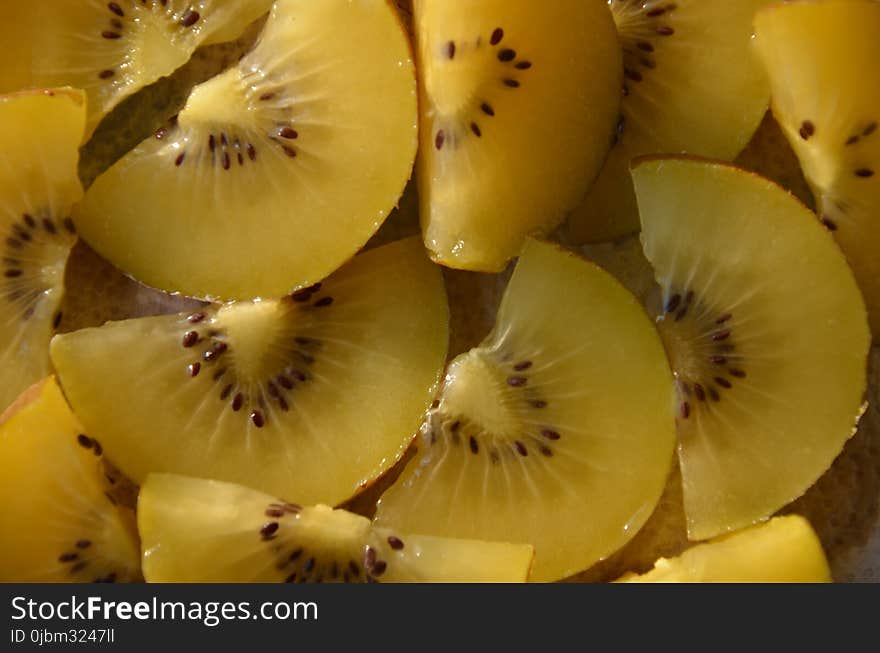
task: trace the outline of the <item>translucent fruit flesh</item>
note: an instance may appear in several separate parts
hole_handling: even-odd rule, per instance
[[[628,574],[617,582],[647,583],[822,583],[831,581],[830,569],[821,545],[808,521],[797,515],[772,518],[766,523],[723,536],[711,542],[695,546],[675,558],[658,560],[652,570],[642,575]]]
[[[103,116],[126,97],[174,71],[187,62],[199,46],[235,38],[252,22],[269,11],[271,0],[247,0],[232,2],[225,0],[177,0],[138,2],[134,0],[119,0],[109,3],[102,0],[53,0],[49,2],[30,3],[24,10],[12,2],[0,10],[0,15],[28,46],[18,49],[21,57],[15,67],[30,70],[30,83],[39,86],[70,86],[83,89],[89,98],[85,137],[91,134]]]
[[[629,170],[630,160],[638,155],[660,153],[688,153],[731,161],[743,149],[759,125],[768,107],[769,89],[759,62],[751,50],[752,19],[757,8],[768,4],[768,0],[738,0],[734,2],[707,2],[703,0],[684,0],[673,3],[662,0],[611,0],[610,4],[624,49],[624,91],[618,137],[593,188],[568,220],[569,235],[577,242],[609,241],[638,231],[639,225],[638,211]]]
[[[829,467],[853,431],[862,410],[870,338],[864,304],[849,267],[833,239],[806,207],[773,183],[728,165],[683,158],[644,159],[632,172],[642,217],[642,243],[663,292],[663,314],[658,322],[679,386],[679,450],[690,539],[703,539],[760,522],[800,495]]]
[[[282,0],[276,1],[258,45],[234,67],[194,89],[179,116],[97,178],[73,217],[85,241],[111,262],[148,285],[197,297],[240,299],[277,297],[320,280],[346,261],[369,239],[395,205],[411,173],[417,142],[417,93],[408,40],[392,7],[384,2]]]
[[[816,198],[818,213],[846,254],[865,297],[875,338],[880,332],[880,161],[880,86],[866,79],[865,70],[857,62],[872,62],[880,59],[880,4],[867,1],[836,0],[827,2],[791,3],[766,9],[755,16],[756,48],[767,68],[773,92],[772,109],[797,155]]]
[[[134,525],[134,515],[118,506],[110,493],[112,487],[105,477],[98,442],[86,436],[69,409],[54,379],[50,378],[28,390],[0,419],[0,499],[4,508],[0,513],[0,582],[115,582],[134,581],[139,578],[140,552]]]
[[[56,336],[51,345],[51,356],[67,396],[82,421],[102,443],[109,458],[138,483],[151,471],[164,471],[237,482],[305,503],[337,504],[357,492],[392,465],[406,450],[434,393],[445,358],[448,338],[448,310],[440,270],[428,261],[417,237],[367,251],[319,285],[280,300],[235,303],[187,314],[130,320]]]
[[[598,172],[609,146],[620,102],[621,67],[619,47],[610,13],[602,0],[559,0],[539,6],[527,1],[481,0],[464,5],[443,0],[415,1],[414,21],[422,85],[420,148],[418,179],[424,240],[434,259],[449,267],[497,272],[518,253],[527,234],[552,230],[579,201]]]
[[[70,208],[83,194],[77,175],[78,148],[82,137],[85,119],[85,101],[81,92],[68,89],[29,91],[0,96],[0,230],[2,234],[2,275],[0,279],[0,411],[22,391],[49,373],[48,344],[54,329],[63,292],[65,264],[76,237],[69,216]]]
[[[523,582],[527,579],[534,552],[530,545],[459,540],[407,534],[391,529],[373,527],[367,518],[323,505],[303,507],[239,485],[164,474],[149,475],[138,500],[138,521],[143,540],[144,577],[151,582]]]
[[[662,344],[638,301],[601,269],[549,244],[530,241],[520,258],[502,302],[494,330],[481,345],[452,361],[438,401],[430,412],[418,441],[418,451],[394,485],[380,499],[377,524],[442,536],[532,543],[537,550],[533,578],[540,581],[554,580],[584,569],[629,541],[651,513],[664,486],[674,447],[674,388]]]

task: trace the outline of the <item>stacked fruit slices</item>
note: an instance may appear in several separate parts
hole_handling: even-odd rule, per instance
[[[77,233],[119,268],[163,290],[216,301],[179,314],[124,320],[56,336],[50,359],[74,417],[54,380],[43,381],[13,406],[0,426],[3,466],[22,468],[42,450],[57,452],[39,476],[10,473],[0,493],[13,507],[0,529],[9,548],[1,576],[15,579],[203,581],[509,581],[561,579],[607,557],[631,539],[653,512],[666,482],[677,431],[689,536],[705,540],[767,519],[814,483],[852,434],[862,410],[869,336],[864,302],[843,254],[812,214],[767,180],[711,161],[662,156],[642,159],[632,173],[634,192],[622,170],[634,154],[670,148],[731,158],[749,137],[766,105],[767,91],[745,52],[744,30],[760,2],[715,11],[697,3],[641,3],[561,2],[538,17],[527,4],[482,0],[472,16],[438,0],[416,1],[411,16],[415,56],[399,19],[386,3],[276,1],[240,4],[138,3],[58,7],[58,23],[91,32],[106,21],[95,51],[66,71],[56,49],[33,54],[32,83],[82,86],[6,96],[5,157],[18,175],[1,191],[9,217],[4,298],[12,305],[6,356],[18,356],[5,406],[24,386],[49,372],[47,339],[59,325],[63,270]],[[236,65],[193,89],[184,108],[95,181],[80,200],[76,148],[115,103],[184,63],[199,45],[232,39],[268,11],[258,42]],[[526,236],[555,228],[595,177],[614,135],[622,70],[611,15],[623,39],[624,98],[612,153],[590,196],[614,205],[614,234],[629,231],[637,198],[644,250],[662,290],[658,332],[636,299],[603,270],[553,245]],[[430,257],[446,266],[495,271],[519,255],[493,329],[481,344],[446,364],[450,316],[441,275],[414,238],[355,254],[394,208],[412,168],[420,128],[419,211]],[[826,580],[828,567],[809,526],[792,517],[695,549],[645,578]],[[725,64],[720,83],[740,89],[733,102],[712,84],[675,84],[691,39],[712,39]],[[331,507],[366,489],[403,457],[418,429],[415,453],[382,498],[374,521]],[[60,512],[25,545],[15,526],[45,500]],[[762,571],[761,548],[794,553],[791,569]],[[724,131],[693,120],[692,105],[716,106]],[[105,456],[141,487],[134,526],[131,493]],[[690,120],[692,140],[675,146],[670,134]],[[521,129],[538,107],[548,107],[545,124]],[[646,130],[648,107],[659,107],[659,133]],[[38,139],[15,127],[45,120]],[[416,113],[416,62],[422,102]],[[856,136],[869,142],[869,119]]]

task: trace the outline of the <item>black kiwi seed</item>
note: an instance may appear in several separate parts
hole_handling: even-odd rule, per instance
[[[799,134],[802,139],[806,141],[815,134],[815,125],[809,120],[803,121],[799,130]]]
[[[185,12],[180,21],[180,24],[184,27],[190,27],[200,20],[200,13],[190,9]]]
[[[518,440],[514,442],[514,446],[516,450],[521,456],[526,457],[528,454],[528,450],[522,442]]]
[[[450,60],[455,58],[456,46],[454,41],[450,41],[446,44],[445,51],[446,55]]]
[[[491,105],[485,102],[481,103],[481,109],[483,113],[491,117],[495,116],[495,112]]]
[[[482,132],[479,126],[474,122],[470,123],[470,128],[472,132],[475,136],[480,137],[482,136]]]
[[[395,550],[400,550],[404,548],[404,542],[399,538],[395,536],[388,536],[387,540],[390,547]]]
[[[198,342],[199,338],[198,332],[194,331],[189,331],[183,336],[182,343],[183,348],[189,348],[193,346]]]
[[[862,178],[869,178],[874,175],[874,171],[870,169],[866,168],[860,168],[855,171],[855,176]]]
[[[490,40],[490,44],[494,46],[501,42],[502,38],[503,40],[504,33],[503,29],[499,27],[495,29],[492,33]]]
[[[516,58],[516,52],[511,49],[507,48],[499,51],[497,56],[500,62],[507,62],[511,61]]]
[[[442,150],[445,140],[445,133],[443,129],[439,129],[436,134],[434,143],[437,150]]]
[[[107,4],[109,10],[115,14],[120,17],[124,17],[124,12],[120,6],[115,2],[111,2]]]
[[[469,448],[473,454],[479,454],[479,446],[477,441],[473,436],[469,436]]]
[[[121,38],[121,36],[119,33],[108,30],[101,31],[101,36],[106,39],[111,40],[115,40]]]
[[[514,387],[521,387],[527,384],[527,378],[523,376],[509,376],[506,381],[509,386]]]
[[[374,576],[380,576],[386,571],[387,567],[387,563],[382,560],[377,560],[373,566],[372,565],[371,574]]]
[[[558,431],[550,429],[543,429],[540,434],[545,438],[549,440],[560,440],[561,436]]]
[[[98,72],[98,77],[103,80],[109,79],[115,76],[115,71],[111,69],[106,69]]]
[[[276,534],[279,528],[279,523],[275,521],[271,521],[263,525],[260,530],[260,534],[263,539],[266,540],[273,538]]]

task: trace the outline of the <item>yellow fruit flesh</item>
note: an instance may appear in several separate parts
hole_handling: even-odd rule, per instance
[[[536,550],[534,580],[555,580],[585,568],[627,542],[650,515],[663,489],[674,447],[673,382],[660,340],[638,301],[598,267],[547,244],[530,240],[510,281],[492,334],[479,347],[457,358],[449,368],[438,404],[431,412],[418,442],[419,451],[378,504],[377,524],[442,536],[532,543]]]
[[[688,153],[730,161],[745,147],[766,112],[770,91],[758,60],[751,51],[752,18],[757,9],[768,4],[768,0],[741,0],[726,2],[649,0],[645,2],[614,0],[610,2],[624,50],[625,92],[621,109],[621,133],[593,187],[569,219],[568,233],[576,242],[595,242],[618,238],[639,230],[638,211],[629,170],[630,159],[640,155],[659,153]]]
[[[0,43],[3,43],[5,60],[9,63],[0,67],[0,93],[8,93],[32,87],[32,70],[28,63],[31,59],[31,51],[32,45],[31,38],[33,31],[32,23],[34,19],[32,6],[26,3],[10,2],[0,3]]]
[[[609,11],[602,0],[558,0],[538,6],[527,0],[481,0],[463,5],[445,0],[417,0],[414,19],[422,86],[420,149],[418,177],[424,240],[434,260],[450,267],[497,272],[518,252],[527,234],[551,231],[581,199],[598,171],[609,147],[620,101],[621,69],[619,47]]]
[[[658,560],[652,570],[642,575],[628,574],[617,582],[643,583],[823,583],[831,581],[830,569],[821,545],[809,522],[800,516],[775,517],[766,523],[727,535],[708,543],[695,546],[675,558]]]
[[[232,299],[279,296],[322,279],[353,255],[374,233],[396,203],[410,175],[417,145],[416,86],[408,42],[392,7],[384,2],[281,0],[276,3],[258,45],[234,67],[194,89],[175,126],[141,144],[96,180],[73,217],[84,239],[108,260],[148,285],[193,296]]]
[[[0,224],[3,272],[0,278],[0,410],[4,409],[20,392],[49,373],[48,345],[62,295],[65,264],[75,239],[71,223],[64,225],[72,205],[83,195],[77,175],[78,148],[83,132],[85,117],[84,97],[78,90],[59,89],[51,91],[31,91],[0,96]]]
[[[199,46],[224,40],[232,40],[251,23],[269,10],[272,0],[248,0],[233,2],[225,0],[174,0],[145,3],[124,0],[110,4],[103,0],[53,0],[49,2],[31,3],[25,11],[17,11],[17,30],[28,40],[30,57],[18,62],[19,66],[32,70],[31,83],[40,86],[67,85],[83,89],[88,97],[88,113],[85,137],[91,135],[101,118],[126,97],[172,72],[187,62]],[[3,9],[1,16],[11,10]]]
[[[769,73],[773,94],[772,109],[796,153],[816,197],[819,214],[845,252],[865,297],[875,338],[880,332],[880,155],[880,87],[866,78],[864,71],[856,62],[877,61],[880,57],[880,4],[867,1],[836,0],[824,2],[802,2],[773,7],[759,13],[755,19],[756,47]]]
[[[105,478],[102,463],[94,447],[85,447],[77,440],[83,430],[69,409],[53,378],[33,387],[7,413],[0,424],[0,501],[4,507],[0,514],[0,582],[55,582],[132,581],[138,579],[140,553],[132,514],[117,506],[106,494],[111,489]]]
[[[281,300],[226,305],[218,309],[204,309],[204,318],[188,318],[186,314],[118,322],[55,337],[50,351],[65,392],[84,424],[100,439],[110,459],[138,482],[155,470],[237,482],[304,503],[337,504],[360,490],[392,465],[405,452],[434,393],[445,358],[448,338],[448,311],[440,270],[428,261],[417,237],[365,252],[324,282],[320,289]]]
[[[138,521],[143,540],[144,577],[151,582],[366,582],[368,577],[383,582],[522,582],[527,579],[533,555],[532,547],[525,545],[412,536],[388,529],[374,528],[365,517],[320,505],[303,508],[239,485],[164,474],[152,474],[142,488],[138,503]]]
[[[869,336],[865,307],[851,272],[833,239],[806,208],[779,187],[759,177],[728,165],[683,158],[651,158],[639,164],[632,172],[642,217],[642,243],[664,293],[665,313],[659,323],[680,388],[679,450],[690,539],[705,539],[761,521],[803,493],[828,468],[854,430],[854,425],[863,409]]]

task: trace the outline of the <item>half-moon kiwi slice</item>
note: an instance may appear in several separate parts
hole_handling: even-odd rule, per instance
[[[736,157],[756,131],[767,109],[770,91],[759,61],[751,52],[752,21],[755,11],[769,0],[708,1],[704,0],[609,0],[624,51],[624,91],[617,140],[594,186],[568,220],[568,233],[576,242],[592,242],[615,239],[639,230],[638,212],[629,171],[630,160],[637,155],[660,153],[687,153],[728,160]]]
[[[643,583],[822,583],[831,582],[831,572],[820,541],[809,522],[798,514],[776,517],[765,523],[719,537],[715,540],[692,547],[679,556],[671,559],[660,558],[652,570],[640,575],[628,574],[616,582]]]
[[[22,92],[0,96],[0,230],[2,234],[2,275],[0,279],[0,411],[24,390],[49,373],[48,343],[60,316],[58,312],[63,293],[65,264],[76,238],[69,214],[71,207],[83,194],[77,174],[78,151],[85,123],[85,100],[81,92],[67,89]]]
[[[340,582],[523,582],[527,579],[534,554],[530,545],[461,540],[405,534],[393,529],[375,527],[363,516],[322,505],[303,507],[236,484],[164,474],[151,474],[142,488],[138,500],[138,523],[143,542],[144,575],[148,582],[276,582],[299,583]]]
[[[84,240],[111,262],[147,285],[192,296],[228,300],[278,296],[321,280],[353,255],[374,233],[397,202],[411,173],[417,145],[417,92],[409,43],[393,7],[386,2],[351,2],[347,0],[277,0],[256,47],[229,70],[194,88],[181,114],[96,179],[73,217]]]
[[[28,389],[0,418],[0,498],[3,508],[0,512],[0,582],[119,582],[134,581],[140,578],[140,552],[133,512],[116,504],[111,483],[106,477],[98,441],[86,435],[67,405],[54,379],[49,378]]]
[[[465,3],[442,0],[415,0],[414,20],[421,79],[421,124],[418,178],[425,243],[435,260],[450,267],[497,272],[518,253],[527,234],[552,230],[582,198],[608,151],[620,103],[621,57],[611,15],[603,0],[556,0],[542,4],[523,0],[475,0]]]
[[[430,411],[418,441],[418,451],[394,485],[381,498],[376,519],[380,525],[440,536],[532,543],[537,551],[533,579],[548,582],[584,569],[619,548],[635,534],[650,515],[663,490],[674,448],[674,387],[663,346],[653,326],[636,298],[598,267],[547,243],[528,241],[506,290],[493,331],[481,345],[453,360],[439,398]]]
[[[441,271],[427,260],[418,237],[366,251],[325,281],[280,300],[234,303],[186,314],[127,320],[54,337],[50,352],[66,394],[81,421],[101,441],[110,459],[138,483],[155,470],[237,482],[302,502],[336,504],[353,495],[394,464],[408,447],[434,394],[445,359],[448,337],[448,311]]]
[[[832,2],[788,3],[759,12],[755,22],[757,48],[768,70],[773,92],[773,111],[798,156],[805,174],[814,192],[821,220],[834,234],[852,266],[866,300],[875,337],[880,337],[880,85],[868,78],[859,62],[880,61],[880,4],[864,0],[836,0]]]
[[[28,70],[31,84],[38,86],[70,86],[83,89],[89,98],[85,137],[89,136],[103,117],[127,96],[171,73],[187,62],[199,46],[235,39],[251,23],[269,11],[271,0],[117,0],[52,0],[28,3],[6,2],[0,12],[0,19],[17,35],[12,47],[20,41],[27,44],[12,51],[20,56],[10,67]]]
[[[684,158],[644,158],[632,171],[642,219],[642,243],[663,292],[663,314],[658,320],[680,391],[679,447],[689,538],[700,540],[762,521],[804,492],[829,467],[853,432],[863,407],[870,339],[864,303],[847,262],[831,235],[799,201],[772,182],[729,165]]]

